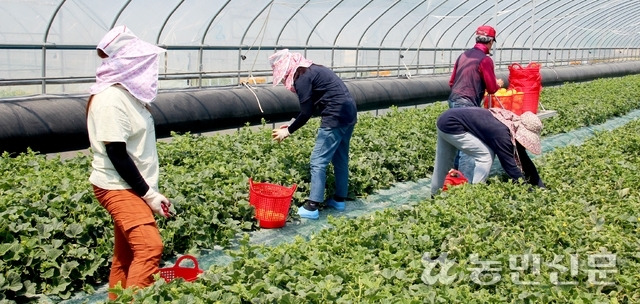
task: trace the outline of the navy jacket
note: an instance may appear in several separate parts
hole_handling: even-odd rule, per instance
[[[294,81],[294,87],[298,96],[301,110],[294,123],[291,124],[288,129],[290,133],[294,132],[305,124],[314,114],[321,116],[321,127],[328,128],[344,127],[357,124],[357,110],[355,102],[343,81],[330,69],[321,65],[312,64],[309,68],[299,68],[297,77]]]

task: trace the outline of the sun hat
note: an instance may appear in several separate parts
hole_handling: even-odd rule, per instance
[[[516,124],[515,133],[515,139],[523,146],[528,150],[535,154],[541,154],[541,142],[540,135],[543,125],[541,121],[537,115],[528,111],[520,115],[520,120],[519,124]]]
[[[287,49],[283,49],[269,56],[269,61],[273,71],[273,86],[277,86],[284,78],[284,84],[287,89],[295,93],[295,89],[293,85],[293,77],[298,67],[309,67],[313,62],[305,58],[299,53],[292,53]]]
[[[488,25],[483,25],[479,27],[478,27],[476,31],[476,35],[483,36],[485,36],[493,38],[494,41],[496,41],[496,30],[492,27]]]
[[[528,150],[535,154],[541,154],[541,146],[540,133],[543,126],[541,120],[533,113],[528,111],[519,116],[512,112],[501,108],[491,108],[490,111],[494,117],[508,127],[512,136],[512,141],[515,146],[515,140]]]

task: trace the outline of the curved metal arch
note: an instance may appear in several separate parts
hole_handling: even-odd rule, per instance
[[[635,36],[629,35],[627,36],[619,36],[614,39],[613,38],[612,44],[611,42],[612,47],[623,48],[627,49],[629,48],[633,48],[631,42],[634,40]],[[625,45],[625,40],[627,40],[630,42]]]
[[[632,28],[630,37],[634,38],[629,41],[631,42],[635,41],[636,37],[640,37],[640,33],[639,32],[640,28],[640,24],[636,21],[635,27]],[[623,47],[628,48],[633,47],[634,43],[629,43]],[[616,41],[624,40],[625,37],[621,36],[620,36],[614,41],[618,42]],[[624,18],[627,20],[637,20],[640,18],[634,17],[630,18]],[[621,28],[626,28],[626,26],[622,25]],[[635,13],[635,12],[636,11],[632,12]]]
[[[341,0],[338,2],[325,13],[325,15],[320,18],[313,27],[310,31],[308,36],[305,42],[305,46],[307,46],[309,45],[309,41],[315,30],[319,25],[328,15],[329,14],[343,2],[346,0]]]
[[[636,47],[632,47],[635,49],[634,54],[636,54],[636,56],[640,55],[640,39],[640,35],[636,35],[633,39],[631,45],[633,45]]]
[[[548,10],[552,5],[556,3],[555,1],[548,1],[547,4],[538,9],[538,6],[535,7],[535,14],[533,17],[537,16]],[[522,36],[524,32],[525,34],[526,29],[531,27],[531,23],[529,22],[520,22],[520,24],[516,25],[514,30],[511,33],[515,32],[524,26],[525,28],[521,30],[519,35],[517,36]],[[527,38],[526,37],[521,45],[526,46],[530,41],[532,38],[530,33]],[[530,5],[526,5],[528,15],[531,16],[532,10]],[[516,21],[515,19],[512,23]],[[534,18],[534,22],[535,24],[535,20]]]
[[[425,21],[430,15],[428,11],[426,15],[417,22],[415,23],[413,27],[412,27],[408,30],[406,35],[403,38],[400,44],[400,48],[402,48],[406,40],[411,32],[419,25],[424,21],[424,23]],[[444,1],[434,8],[434,10],[444,5],[445,1]],[[436,25],[440,22],[439,21],[435,23],[437,24]],[[418,36],[420,33],[421,32],[418,32]]]
[[[401,43],[401,48],[403,46],[406,39],[411,32],[418,24],[422,22],[422,20],[428,18],[429,14],[427,14],[420,22],[416,23],[416,24],[413,28],[408,31],[407,35],[403,39]],[[452,12],[456,10],[464,4],[462,1],[461,3],[447,12],[446,15],[448,15]],[[432,28],[435,28],[438,24],[444,20],[445,19],[441,19],[436,22]],[[425,36],[422,37],[424,37],[428,35],[431,30],[432,29],[430,29],[425,32]],[[440,5],[435,8],[438,8],[443,5],[444,5],[444,0]],[[419,50],[421,44],[416,48]],[[422,44],[422,39],[421,42]]]
[[[593,2],[597,2],[599,0],[593,0],[589,1],[583,1],[578,5],[568,5],[564,4],[555,9],[557,10],[561,10],[559,14],[557,15],[559,18],[555,18],[548,20],[541,24],[539,28],[543,30],[533,39],[532,45],[541,45],[545,42],[548,37],[547,32],[553,29],[555,31],[559,28],[564,28],[558,23],[566,23],[569,18],[565,17],[560,18],[558,15],[565,15],[577,11],[581,10],[583,7],[591,5]],[[549,44],[550,47],[552,42],[560,36],[554,36]],[[544,37],[541,43],[537,43],[541,37]]]
[[[27,26],[26,28],[24,25],[24,23],[20,22],[16,22],[24,31],[25,33],[28,32]],[[5,14],[12,15],[12,11],[11,11],[5,8],[0,8],[0,11],[3,11],[7,13]],[[43,39],[45,42],[46,44],[46,35],[43,35]],[[5,35],[8,33],[0,33],[0,35]],[[34,15],[35,14],[35,10],[34,10],[30,7],[31,10],[34,11]],[[17,21],[17,18],[13,18],[16,19]],[[16,17],[15,15],[14,17]]]
[[[580,21],[579,19],[578,22],[581,22],[575,27],[584,27],[584,25],[588,22],[590,22],[595,19],[598,19],[598,17],[604,14],[606,16],[607,12],[601,10],[594,15],[596,16],[591,16],[588,19],[583,17]],[[574,45],[579,48],[580,47],[582,47],[578,44],[574,44],[579,38],[580,37],[576,36],[569,40],[569,38],[564,45],[565,46],[570,45]],[[571,23],[576,24],[575,20]],[[571,42],[571,44],[568,43]]]
[[[362,10],[371,4],[374,0],[369,0],[369,2],[368,2],[352,15],[343,25],[336,35],[334,39],[333,44],[335,46],[337,42],[337,41],[340,36],[342,32],[347,26],[358,14],[362,12]]]
[[[167,16],[161,26],[158,32],[158,34],[155,43],[157,45],[159,44],[159,40],[168,21],[177,10],[185,1],[186,0],[181,0],[173,9]]]
[[[491,5],[490,7],[467,23],[467,25],[463,27],[465,28],[469,28],[469,27],[473,22],[477,20],[482,16],[484,16],[485,13],[493,8],[495,8],[495,6]],[[451,43],[450,47],[453,48],[453,46],[462,33],[460,30],[452,40],[451,38]],[[477,8],[482,4],[484,4],[482,2],[478,2],[478,4],[474,8],[470,10],[470,12],[475,10]],[[438,40],[436,46],[437,46],[442,38],[442,35]],[[426,39],[426,36],[422,38],[421,44],[424,39]]]
[[[584,18],[579,25],[579,26],[583,27],[590,27],[594,24],[598,24],[603,20],[608,20],[605,18],[601,18],[609,16],[610,11],[601,10],[592,16],[591,15],[589,19]],[[589,40],[588,35],[583,35],[585,36],[579,37],[577,36],[573,38],[571,42],[574,43],[579,47],[581,47],[581,44],[586,40],[584,39]],[[599,37],[603,34],[598,33],[598,37]]]
[[[628,28],[624,24],[628,22],[628,20],[636,20],[638,19],[629,18],[629,16],[633,16],[640,12],[640,7],[635,7],[631,10],[624,10],[616,19],[611,25],[610,30],[613,30],[621,28]],[[606,36],[606,41],[611,41],[611,40],[615,41],[625,38],[621,35],[617,36],[612,35],[607,37]],[[614,43],[604,43],[609,47],[615,47]]]
[[[502,21],[498,20],[496,15],[495,26],[497,31],[503,31],[502,32],[498,32],[496,36],[501,36],[500,41],[501,41],[499,46],[501,47],[503,46],[505,41],[508,41],[510,34],[514,32],[512,31],[506,32],[505,30],[501,30],[501,29],[505,29],[510,27],[501,27],[501,22]],[[516,10],[522,8],[523,6],[521,2],[517,0],[512,2],[501,10],[503,11],[507,11],[510,9]],[[498,44],[492,48],[492,51],[495,55],[495,52],[498,48]],[[455,37],[456,41],[459,35]],[[513,22],[512,20],[510,24],[514,23]],[[515,18],[514,21],[516,20]],[[497,11],[496,14],[497,15]]]
[[[462,22],[459,22],[463,19],[458,19],[440,36],[436,42],[435,46],[437,47],[439,44],[441,40],[445,35],[446,32],[452,29],[453,25],[458,23],[462,24]],[[482,5],[485,4],[481,1],[478,1],[477,4],[466,13],[465,12],[465,16],[470,12],[474,11]],[[450,47],[452,48],[455,42],[462,33],[462,31],[459,31],[456,35],[451,41]],[[478,15],[469,22],[468,22],[466,26],[463,26],[463,28],[468,28],[469,25],[474,21],[478,19],[482,16],[484,15],[484,11],[483,13]],[[425,34],[421,40],[419,45],[421,46],[424,40],[426,39],[427,35]],[[495,6],[491,5],[488,9],[485,10],[485,12],[489,10]]]
[[[626,22],[626,17],[630,15],[635,15],[636,12],[640,11],[640,7],[634,6],[634,9],[622,8],[620,9],[622,13],[615,15],[618,17],[614,19],[613,18],[613,22],[608,24],[608,31],[621,27],[615,25],[617,25]],[[605,36],[603,35],[601,40],[600,38],[600,43],[604,43],[605,41],[609,41],[611,36]]]
[[[611,12],[610,10],[606,11],[602,10],[595,16],[587,20],[585,20],[585,27],[598,28],[600,24],[608,22],[608,18],[601,18],[598,16],[608,16]],[[584,40],[584,45],[587,46],[589,41],[593,39],[586,36],[579,40],[579,41],[577,45],[580,46],[583,42]],[[600,33],[598,36],[598,38],[602,36],[604,34]],[[616,10],[617,11],[620,9]]]
[[[305,0],[307,1],[303,3],[287,20],[283,25],[275,40],[274,45],[278,45],[280,38],[287,26],[296,15],[311,1],[309,0]]]
[[[601,17],[605,17],[609,15],[610,11],[600,10],[594,15],[587,19],[588,18],[583,18],[583,20],[579,20],[583,23],[580,23],[579,27],[586,26],[587,26],[588,23],[593,22],[599,22],[601,19]],[[585,39],[584,35],[578,42],[579,37],[577,36],[571,40],[571,43],[577,42],[576,46],[581,48],[580,43]],[[569,41],[566,41],[568,42],[564,44],[564,48],[568,45]]]
[[[242,45],[246,36],[251,28],[253,24],[262,14],[268,8],[272,6],[275,1],[276,0],[271,0],[264,6],[248,24],[239,42],[239,45]],[[267,23],[268,19],[264,21]],[[265,17],[269,19],[269,16]],[[264,32],[261,34],[264,35]]]
[[[628,22],[629,19],[630,21],[629,15],[633,16],[640,12],[640,8],[636,8],[636,9],[632,11],[628,11],[624,13],[624,17],[618,19],[619,22],[618,22],[612,25],[616,26],[612,29],[624,28],[629,27],[624,25],[624,23]],[[629,46],[624,46],[624,44],[620,44],[616,43],[619,41],[623,41],[626,37],[631,36],[632,38],[631,34],[627,35],[619,35],[613,36],[613,35],[607,38],[606,37],[607,41],[611,41],[611,43],[606,44],[610,47],[627,47]],[[636,31],[636,35],[638,35]]]
[[[118,21],[121,15],[124,11],[129,5],[132,1],[133,0],[128,0],[121,8],[114,17],[114,18],[110,26],[109,30],[115,27],[116,22]]]
[[[395,6],[399,3],[400,3],[401,0],[397,0],[385,10],[381,13],[371,22],[369,24],[365,29],[362,34],[359,40],[358,41],[357,46],[360,46],[362,41],[362,40],[370,28],[383,16],[387,13]]]
[[[52,14],[46,28],[43,39],[43,43],[47,43],[48,36],[52,25],[57,15],[61,8],[66,2],[66,0],[62,0],[55,10]]]
[[[388,30],[383,36],[383,37],[380,42],[379,47],[382,47],[383,44],[386,39],[386,38],[395,27],[411,13],[415,10],[420,6],[426,2],[431,0],[423,0],[422,2],[416,5],[406,13],[406,14],[399,18],[398,19]]]
[[[503,29],[506,29],[510,27],[503,27],[501,23],[505,23],[505,21],[496,20],[496,25],[495,23],[497,34],[497,36],[500,37],[500,42],[499,46],[502,47],[503,46],[505,41],[507,41],[509,36],[512,32],[511,31],[507,32],[507,31]],[[515,1],[514,1],[503,9],[504,11],[508,11],[509,9],[514,10],[516,10],[522,7],[521,2],[517,0]],[[497,44],[494,48],[498,48]],[[498,19],[497,16],[496,19]],[[516,20],[515,17],[514,20]]]
[[[220,14],[227,6],[231,1],[232,0],[227,0],[225,4],[221,6],[221,8],[213,16],[210,20],[202,36],[201,43],[199,44],[203,45],[207,35],[212,25],[215,20]]]
[[[515,18],[509,22],[509,23],[505,26],[501,28],[507,28],[512,29],[507,33],[504,34],[507,35],[500,39],[505,41],[511,39],[515,42],[516,40],[512,38],[511,38],[513,34],[517,37],[522,36],[524,32],[524,30],[516,33],[517,32],[511,28],[513,28],[515,22],[524,23],[520,21],[522,20]],[[521,3],[519,0],[517,3],[521,4],[520,6],[515,9],[527,9],[524,7],[529,7],[527,12],[531,12],[530,6],[526,3]],[[523,17],[527,14],[522,14]]]

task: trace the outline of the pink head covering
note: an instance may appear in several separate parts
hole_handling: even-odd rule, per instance
[[[309,67],[312,63],[312,61],[304,58],[301,53],[292,53],[287,49],[283,49],[273,54],[269,57],[269,61],[273,70],[273,85],[276,86],[284,79],[284,84],[287,89],[295,93],[295,89],[293,83],[294,74],[298,67]]]
[[[158,77],[158,56],[166,50],[141,40],[136,36],[125,26],[118,26],[109,31],[97,45],[97,49],[100,49],[110,57],[103,59],[102,64],[98,68],[96,74],[96,82],[90,89],[90,94],[96,94],[115,84],[120,84],[126,88],[134,97],[145,103],[150,103],[157,97]]]

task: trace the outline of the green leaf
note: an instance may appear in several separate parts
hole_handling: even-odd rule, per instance
[[[84,230],[82,225],[78,223],[70,223],[65,230],[65,235],[68,237],[72,238],[76,238],[81,234],[82,234]]]
[[[68,278],[69,277],[71,272],[77,268],[79,264],[77,261],[70,261],[63,264],[60,270],[60,273],[61,277],[66,278]]]
[[[54,268],[51,268],[46,271],[47,272],[41,273],[41,277],[45,279],[52,278],[54,276],[55,270]]]
[[[0,244],[0,256],[3,256],[9,252],[17,252],[19,248],[20,245],[19,245],[18,241],[15,241],[11,243],[4,243]]]
[[[628,194],[629,196],[630,188],[623,188],[625,189],[617,190],[617,191],[620,198],[623,198],[627,196]]]
[[[23,284],[25,288],[24,295],[27,297],[35,297],[37,293],[37,285],[33,283],[29,280],[27,280],[23,282]]]
[[[9,271],[6,275],[6,288],[15,292],[19,291],[23,286],[20,275],[14,271]]]

